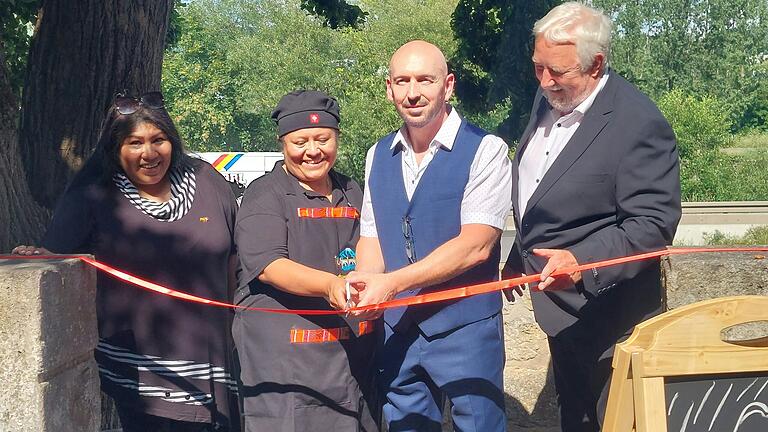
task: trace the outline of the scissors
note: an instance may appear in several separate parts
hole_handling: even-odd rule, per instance
[[[345,309],[349,309],[353,306],[351,298],[351,292],[350,283],[345,281],[345,285],[346,299]],[[349,314],[347,311],[347,315]]]

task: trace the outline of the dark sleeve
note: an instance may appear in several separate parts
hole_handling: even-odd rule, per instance
[[[504,267],[513,273],[520,274],[524,273],[524,266],[522,258],[520,254],[519,239],[517,235],[515,240],[510,250],[507,258]]]
[[[674,134],[670,125],[657,110],[645,121],[635,121],[631,133],[627,134],[626,152],[617,166],[615,193],[617,222],[598,231],[569,248],[580,264],[662,249],[671,244],[681,215],[679,165],[678,155]],[[582,272],[584,289],[594,295],[623,281],[634,277],[650,263],[641,263],[607,267]]]
[[[280,258],[288,258],[287,239],[288,235],[287,218],[285,214],[281,197],[269,184],[269,176],[254,180],[244,194],[241,207],[238,212],[235,230],[235,241],[241,265],[241,271],[239,277],[239,286],[245,286],[260,275],[269,264]]]
[[[237,214],[238,210],[239,210],[238,205],[233,193],[230,193],[231,199],[227,204],[227,208],[225,209],[227,217],[227,223],[228,229],[230,233],[231,243],[231,254],[236,254],[237,252],[235,240],[235,230]]]
[[[73,184],[60,199],[57,205],[52,219],[40,245],[53,252],[62,254],[85,253],[93,253],[95,237],[95,223],[90,202],[87,198],[89,192],[93,192],[92,187],[79,184]]]

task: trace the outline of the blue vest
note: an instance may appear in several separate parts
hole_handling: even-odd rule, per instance
[[[409,264],[403,227],[404,218],[409,217],[416,260],[426,257],[438,247],[459,234],[461,227],[461,204],[465,188],[469,178],[470,168],[481,141],[487,133],[463,120],[451,151],[442,148],[438,151],[422,176],[410,202],[407,196],[403,182],[402,165],[402,153],[399,146],[390,149],[395,133],[390,134],[377,143],[369,179],[369,185],[377,232],[384,260],[386,272],[392,272]],[[403,331],[412,324],[416,324],[426,336],[433,336],[488,317],[501,310],[501,298],[498,292],[474,296],[466,299],[389,309],[384,312],[384,319],[395,331]],[[500,247],[498,241],[489,259],[459,276],[444,283],[419,290],[402,292],[396,298],[410,297],[414,295],[497,280],[500,255]]]

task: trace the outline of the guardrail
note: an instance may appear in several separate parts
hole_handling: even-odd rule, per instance
[[[740,202],[693,202],[683,203],[683,213],[680,225],[686,225],[707,224],[711,225],[720,224],[738,224],[759,225],[768,224],[768,201],[742,201]]]
[[[768,225],[768,201],[730,201],[726,202],[682,202],[682,217],[674,241],[675,245],[699,246],[704,245],[705,235],[718,231],[731,236],[742,235],[751,227],[755,226]],[[502,236],[502,260],[505,260],[514,241],[515,232],[512,212],[507,217],[505,230]]]

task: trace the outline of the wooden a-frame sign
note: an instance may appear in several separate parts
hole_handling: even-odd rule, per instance
[[[721,332],[729,327],[755,321],[768,321],[768,296],[739,296],[710,300],[684,306],[638,324],[629,339],[617,345],[613,361],[613,372],[603,428],[603,432],[674,432],[719,431],[735,432],[768,431],[768,337],[736,342],[726,342],[721,339]]]

